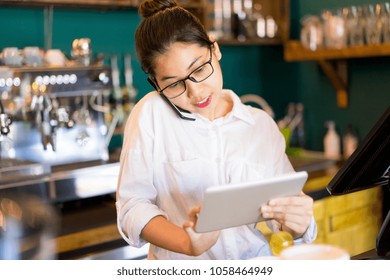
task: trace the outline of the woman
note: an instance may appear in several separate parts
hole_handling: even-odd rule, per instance
[[[121,156],[121,167],[117,195],[118,227],[123,237],[130,245],[139,247],[150,241],[151,245],[148,259],[244,259],[271,254],[265,237],[252,225],[248,225],[201,234],[194,232],[194,226],[204,190],[208,186],[262,179],[294,171],[285,154],[285,141],[273,120],[262,110],[243,105],[237,95],[231,91],[223,89],[223,80],[219,61],[222,56],[218,44],[208,36],[203,27],[195,17],[171,0],[148,0],[141,3],[138,11],[144,18],[136,32],[135,39],[137,53],[143,69],[149,76],[148,80],[156,90],[149,93],[137,103],[127,122],[124,134],[125,138]],[[276,199],[259,210],[264,217],[272,219],[272,229],[289,231],[297,241],[310,242],[316,237],[316,227],[312,212],[312,199],[303,193],[299,196]]]

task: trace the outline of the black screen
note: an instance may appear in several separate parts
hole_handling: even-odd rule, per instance
[[[384,190],[384,198],[383,213],[385,217],[384,221],[377,237],[376,251],[379,256],[389,256],[390,252],[390,215],[389,206],[386,197],[389,197],[390,185],[389,187],[390,164],[390,106],[387,109],[373,127],[356,150],[341,168],[337,174],[333,178],[327,187],[328,192],[332,195],[341,195],[373,187],[382,186],[386,186]]]
[[[339,195],[353,192],[372,187],[383,185],[387,185],[389,180],[390,152],[390,108],[389,106],[380,119],[376,123],[356,150],[341,168],[331,181],[327,187],[330,194],[335,195]]]

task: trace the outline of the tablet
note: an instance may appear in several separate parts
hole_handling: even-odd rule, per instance
[[[280,176],[262,180],[236,184],[230,184],[210,187],[206,189],[200,213],[199,213],[197,222],[195,226],[195,231],[201,233],[254,223],[265,220],[260,215],[259,211],[260,207],[267,204],[270,199],[285,196],[299,195],[307,179],[308,175],[306,171],[300,171],[302,172],[290,173]]]

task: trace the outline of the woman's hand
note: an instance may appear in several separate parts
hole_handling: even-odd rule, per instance
[[[217,241],[219,237],[220,231],[216,231],[204,233],[198,233],[193,230],[195,226],[197,221],[197,217],[200,211],[200,206],[190,209],[189,216],[189,220],[183,223],[183,228],[187,233],[189,237],[191,242],[189,252],[190,250],[190,255],[196,256],[200,255],[212,247]]]
[[[301,237],[305,232],[309,226],[313,215],[313,199],[302,192],[297,196],[282,197],[270,200],[267,206],[263,206],[260,210],[261,214],[264,218],[277,220],[276,221],[281,224],[281,229],[290,233],[295,239]]]

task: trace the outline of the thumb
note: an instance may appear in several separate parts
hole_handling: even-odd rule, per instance
[[[182,226],[185,231],[186,229],[187,233],[189,233],[188,230],[192,230],[192,229],[194,225],[194,223],[190,221],[188,221],[188,220],[184,222]]]

